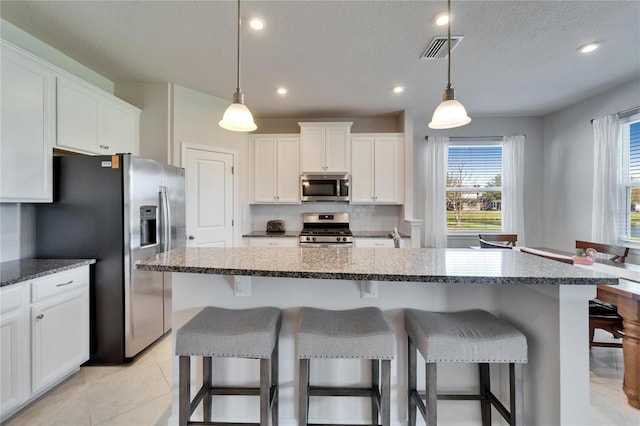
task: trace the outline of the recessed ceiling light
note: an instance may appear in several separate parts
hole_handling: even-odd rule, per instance
[[[282,87],[281,87],[277,89],[277,93],[280,95],[285,95],[289,92],[288,91],[286,88]]]
[[[251,18],[249,22],[250,27],[256,30],[261,30],[264,28],[265,24],[263,20],[259,18]]]
[[[596,50],[600,47],[600,43],[594,42],[590,43],[588,43],[578,48],[579,53],[588,53],[592,52]]]
[[[404,87],[400,86],[394,86],[392,89],[393,93],[399,94],[403,92],[404,91]]]
[[[439,26],[443,26],[448,24],[449,20],[449,16],[448,13],[444,12],[440,14],[438,14],[435,18],[435,24]]]

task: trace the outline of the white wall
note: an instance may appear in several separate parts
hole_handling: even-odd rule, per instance
[[[172,116],[172,84],[165,82],[136,82],[132,83],[116,83],[115,88],[115,95],[142,109],[140,119],[140,135],[139,152],[140,156],[171,164]]]
[[[559,111],[544,118],[543,193],[543,202],[542,211],[544,236],[543,241],[545,246],[572,251],[575,246],[575,239],[591,240],[593,175],[594,159],[593,130],[589,120],[621,111],[640,105],[640,79],[638,79]]]
[[[351,133],[391,133],[404,131],[400,122],[398,116],[381,116],[377,117],[358,117],[350,118],[346,117],[332,118],[306,118],[302,117],[296,118],[264,119],[255,119],[258,128],[255,133],[263,134],[280,133],[300,133],[300,128],[297,122],[353,122],[351,129]]]
[[[416,116],[414,120],[414,198],[415,202],[414,211],[414,218],[424,219],[425,210],[424,164],[426,142],[425,136],[473,137],[490,136],[505,136],[522,134],[526,136],[525,145],[524,184],[525,196],[524,200],[526,245],[537,246],[543,244],[542,204],[543,200],[542,187],[543,133],[543,123],[541,118],[535,117],[472,117],[473,121],[469,125],[455,129],[438,131],[427,128],[427,118],[421,118],[420,122]],[[465,237],[450,237],[448,247],[466,247],[470,245],[477,245],[477,232]]]
[[[0,34],[3,39],[60,68],[110,93],[114,93],[114,83],[106,78],[43,42],[10,23],[4,20],[0,20]]]

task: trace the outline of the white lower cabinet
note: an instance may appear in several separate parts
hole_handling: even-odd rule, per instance
[[[264,237],[252,238],[244,237],[244,247],[270,247],[274,248],[283,247],[298,247],[299,241],[297,237]]]
[[[14,409],[27,399],[29,387],[29,367],[28,360],[29,344],[27,319],[25,315],[25,296],[24,286],[18,284],[0,289],[0,405],[0,412],[3,416],[1,420],[4,420],[4,414]]]
[[[80,365],[89,359],[90,342],[89,337],[89,266],[83,266],[44,277],[0,288],[0,323],[1,331],[0,364],[1,368],[0,421],[4,421],[18,410],[40,396],[51,387],[64,378],[78,369]]]
[[[393,239],[387,238],[354,238],[355,247],[364,248],[394,248],[394,244]]]

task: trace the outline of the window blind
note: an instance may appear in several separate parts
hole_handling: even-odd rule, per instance
[[[640,180],[640,122],[635,122],[630,125],[630,140],[629,173],[629,180]]]
[[[502,147],[494,145],[484,145],[482,146],[449,146],[447,171],[449,175],[459,176],[462,182],[457,182],[456,186],[473,187],[502,186]]]

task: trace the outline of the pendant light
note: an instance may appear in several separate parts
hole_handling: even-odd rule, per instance
[[[448,12],[449,16],[448,27],[448,60],[447,83],[443,96],[443,101],[436,109],[433,114],[431,122],[428,125],[429,128],[436,129],[448,129],[463,126],[471,122],[463,105],[455,99],[455,94],[450,82],[451,66],[451,0],[448,0]]]
[[[240,0],[238,0],[238,15],[237,38],[237,85],[235,93],[233,95],[233,102],[226,110],[221,121],[219,121],[219,126],[228,130],[240,132],[249,132],[257,129],[250,111],[244,104],[244,95],[241,90],[240,85],[240,30],[241,26],[240,7]]]

